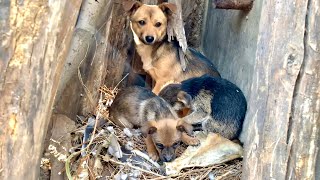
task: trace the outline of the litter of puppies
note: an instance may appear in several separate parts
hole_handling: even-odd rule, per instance
[[[74,179],[98,179],[102,177],[108,179],[166,179],[170,178],[177,179],[213,179],[240,179],[242,163],[239,154],[233,160],[228,162],[220,161],[218,164],[201,166],[202,165],[183,168],[180,172],[169,175],[166,175],[166,167],[150,159],[146,152],[146,146],[140,130],[136,129],[121,128],[113,124],[113,122],[109,121],[101,127],[97,127],[95,135],[91,136],[87,142],[83,142],[84,131],[90,118],[88,118],[77,124],[78,130],[73,132],[73,146],[71,154],[67,161],[67,173]],[[112,96],[108,96],[113,89],[104,87],[100,89],[103,93],[101,101],[113,101]],[[96,114],[107,114],[101,118],[109,119],[109,110],[105,105],[101,103],[98,108],[103,111]],[[188,145],[180,145],[176,152],[177,157],[186,152]],[[91,145],[84,149],[81,148],[82,144],[87,144],[92,141]],[[87,152],[83,157],[78,152],[83,150]],[[188,146],[192,148],[191,152],[197,149],[197,146]],[[201,155],[211,157],[210,153]],[[206,139],[202,136],[199,140],[203,141]],[[232,142],[228,140],[227,146],[229,146]],[[238,147],[237,143],[232,146]],[[210,144],[204,144],[205,147]],[[175,163],[175,161],[169,163]],[[176,168],[182,168],[180,166]]]

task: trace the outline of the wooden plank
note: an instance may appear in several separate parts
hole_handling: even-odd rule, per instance
[[[0,50],[10,52],[1,58],[0,69],[5,71],[1,73],[0,106],[0,123],[1,127],[0,140],[0,150],[1,158],[0,165],[1,179],[38,179],[39,172],[40,158],[42,154],[44,140],[51,114],[54,98],[69,45],[71,37],[80,7],[81,1],[76,0],[48,1],[29,1],[27,0],[22,3],[15,1],[10,1],[10,5],[5,3],[6,7],[10,9],[10,14],[7,20],[9,23],[10,30],[6,27],[0,26],[1,31],[6,33],[6,42],[0,45]]]
[[[299,73],[305,56],[304,45],[305,27],[308,1],[298,0],[282,1],[270,0],[264,0],[259,27],[259,32],[256,56],[256,60],[253,77],[253,82],[251,88],[251,93],[246,120],[248,124],[247,134],[245,148],[245,152],[243,175],[244,179],[285,179],[287,175],[287,164],[290,154],[290,150],[292,143],[290,140],[292,118],[293,98],[297,83]],[[319,71],[316,76],[319,76]]]
[[[320,12],[318,9],[320,5],[319,0],[310,0],[308,4],[308,11],[306,19],[306,32],[304,42],[305,51],[302,66],[296,84],[293,99],[293,106],[292,117],[289,122],[289,135],[288,140],[289,144],[288,151],[288,161],[286,179],[319,179],[320,167],[320,163],[316,168],[316,162],[320,160],[319,154],[320,142],[320,65]],[[317,172],[319,176],[315,176]]]

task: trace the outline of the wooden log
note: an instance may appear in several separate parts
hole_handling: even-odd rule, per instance
[[[320,12],[318,9],[320,4],[318,0],[310,0],[306,18],[306,31],[304,41],[304,57],[302,65],[296,84],[293,99],[292,117],[289,122],[288,153],[288,162],[287,166],[286,179],[320,179],[320,164],[316,164],[320,162],[320,84],[320,27],[319,29],[320,21]],[[290,58],[294,61],[294,55]]]
[[[315,24],[319,23],[319,14],[315,15],[315,7],[311,8],[313,12],[308,13],[307,6],[318,4],[317,0],[304,1],[298,0],[292,0],[289,2],[270,0],[263,2],[263,6],[260,21],[255,65],[249,100],[248,112],[246,118],[248,125],[245,148],[245,152],[243,174],[244,179],[292,179],[290,177],[301,179],[313,179],[314,175],[314,165],[316,160],[315,155],[317,151],[316,144],[319,140],[319,122],[319,77],[320,73],[319,68],[319,36],[314,40],[315,34],[319,34],[319,30],[315,30],[316,25],[310,25],[311,19],[316,19]],[[304,33],[307,28],[308,36]]]
[[[0,179],[38,179],[39,174],[40,158],[42,154],[44,139],[50,119],[54,98],[67,52],[70,43],[71,37],[81,4],[80,0],[45,1],[26,1],[10,1],[10,3],[1,1],[1,13],[8,13],[9,11],[2,12],[2,7],[10,10],[10,13],[0,18],[5,18],[6,22],[1,21],[0,31],[1,35],[4,39],[0,45],[0,52],[6,52],[1,58],[0,67],[1,71],[0,98],[0,124],[1,128],[0,139],[0,152],[1,156],[0,165]]]
[[[222,9],[229,9],[240,10],[244,10],[246,11],[251,10],[251,9],[253,5],[253,0],[213,0],[212,4],[213,8]]]

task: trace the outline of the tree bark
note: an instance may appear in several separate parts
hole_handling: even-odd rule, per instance
[[[0,46],[1,57],[0,70],[1,68],[0,95],[0,120],[1,129],[0,140],[0,152],[1,156],[0,167],[1,179],[38,179],[40,159],[42,152],[44,139],[47,129],[51,114],[54,97],[56,93],[59,80],[70,42],[71,37],[80,7],[82,1],[74,0],[50,1],[36,1],[26,0],[24,1],[11,1],[10,4],[5,1],[1,1],[1,35],[4,39]],[[2,17],[2,10],[4,6],[7,11],[3,12],[11,15],[6,14]]]
[[[248,125],[245,149],[244,166],[242,178],[247,179],[305,179],[313,179],[317,150],[317,140],[319,140],[319,48],[319,28],[314,28],[319,26],[319,15],[315,8],[320,6],[317,0],[301,1],[303,0],[293,0],[289,2],[270,0],[265,0],[263,5],[259,28],[260,28],[256,56],[256,61],[247,116],[246,119]],[[306,10],[309,3],[309,11]],[[305,28],[307,32],[305,35]]]

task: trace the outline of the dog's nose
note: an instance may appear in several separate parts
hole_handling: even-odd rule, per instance
[[[146,36],[145,39],[147,43],[152,43],[154,41],[154,37],[152,36]]]
[[[167,162],[171,162],[173,160],[173,156],[169,155],[165,155],[164,158],[165,161]]]

